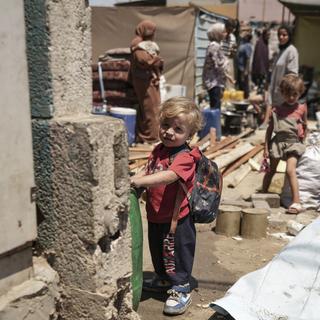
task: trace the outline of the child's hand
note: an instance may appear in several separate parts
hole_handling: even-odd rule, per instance
[[[140,187],[137,182],[137,178],[136,180],[133,176],[130,180],[130,187],[135,188],[139,188]]]
[[[265,158],[269,158],[269,151],[266,147],[264,150],[263,157]]]

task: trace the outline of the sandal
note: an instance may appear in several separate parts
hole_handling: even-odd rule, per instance
[[[300,203],[292,203],[286,211],[286,213],[291,214],[298,214],[304,211],[305,211],[305,210]]]

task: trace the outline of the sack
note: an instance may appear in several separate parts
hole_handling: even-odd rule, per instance
[[[222,175],[220,174],[216,163],[210,160],[202,154],[202,155],[196,166],[195,180],[193,189],[191,193],[190,197],[188,197],[191,214],[193,215],[193,219],[195,223],[209,223],[214,221],[217,216],[219,204],[220,204],[222,187]]]
[[[195,223],[210,223],[214,221],[217,216],[219,204],[220,204],[222,187],[222,177],[215,162],[208,159],[205,155],[201,153],[201,157],[196,166],[195,179],[193,188],[191,194],[188,191],[184,183],[180,181],[180,184],[184,191],[188,199],[191,214]],[[182,152],[189,152],[191,148],[184,148],[179,150],[169,158],[171,163],[176,155]]]

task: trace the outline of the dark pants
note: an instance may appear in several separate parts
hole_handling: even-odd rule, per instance
[[[190,281],[193,265],[195,251],[196,237],[196,232],[194,223],[191,214],[179,221],[174,237],[174,256],[175,272],[167,272],[164,261],[164,252],[163,241],[168,233],[170,228],[170,223],[168,224],[148,223],[148,233],[149,247],[155,272],[160,277],[170,280],[173,285],[183,285],[189,283]]]
[[[252,76],[252,80],[257,87],[257,94],[264,94],[265,91],[267,86],[266,83],[267,82],[266,75],[264,74],[258,74],[254,75],[254,73]]]
[[[213,109],[220,109],[221,107],[221,98],[223,90],[223,88],[219,87],[213,87],[212,89],[208,90],[209,97],[210,101],[210,108]]]
[[[244,71],[242,71],[238,70],[238,86],[239,90],[240,90],[244,91],[244,97],[246,100],[249,96],[249,76],[244,73]]]

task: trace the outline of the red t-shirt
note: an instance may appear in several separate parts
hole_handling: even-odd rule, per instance
[[[297,120],[297,123],[298,137],[302,139],[305,135],[304,124],[304,115],[307,111],[307,107],[306,104],[302,104],[296,103],[296,105],[294,106],[289,106],[285,103],[283,103],[280,107],[276,105],[273,109],[273,113],[274,112],[281,118],[292,118]]]
[[[199,149],[195,148],[188,152],[181,152],[176,155],[170,166],[170,148],[165,147],[161,142],[160,144],[156,146],[149,158],[147,169],[147,174],[151,174],[160,171],[169,169],[176,173],[185,184],[189,192],[192,191],[195,175],[196,162],[200,159],[201,155]],[[157,187],[147,188],[147,197],[146,208],[148,221],[155,223],[170,223],[171,221],[174,209],[177,192],[180,187],[179,181],[177,181],[168,185],[162,185]],[[181,204],[178,220],[189,214],[188,200],[186,195]]]

